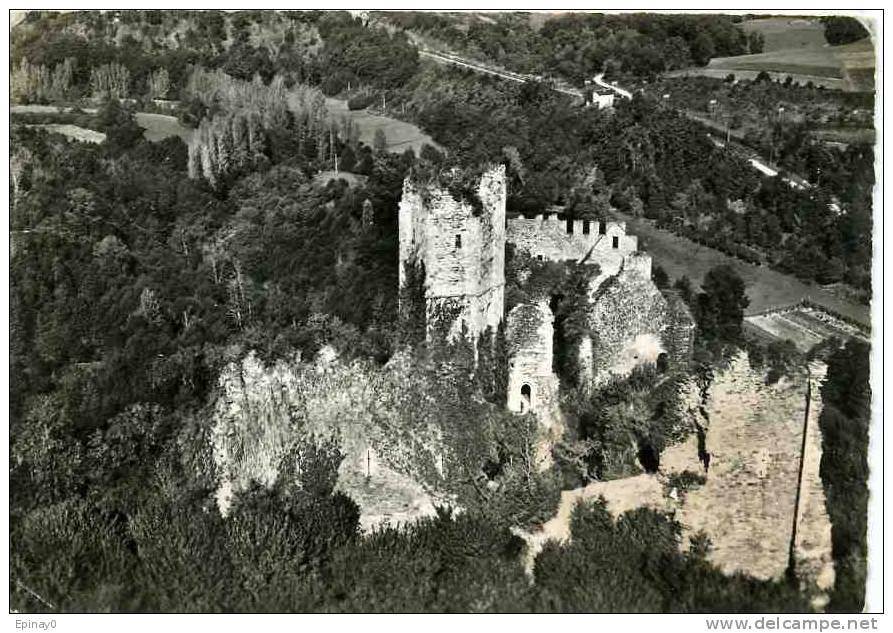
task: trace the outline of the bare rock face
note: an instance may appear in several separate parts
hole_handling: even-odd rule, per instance
[[[406,381],[413,379],[413,371],[398,358],[384,369],[360,362],[345,364],[323,351],[312,364],[296,359],[280,360],[268,367],[252,354],[229,364],[218,379],[218,392],[211,406],[214,423],[210,439],[219,485],[216,497],[221,515],[228,515],[233,498],[254,482],[270,487],[277,479],[282,458],[302,442],[320,446],[336,446],[343,458],[338,465],[336,489],[347,494],[361,507],[360,525],[366,530],[385,524],[397,525],[435,514],[434,504],[445,502],[424,486],[422,470],[442,472],[442,442],[436,427],[407,405]],[[392,429],[392,424],[408,431],[402,437]],[[299,453],[296,463],[299,472],[305,466]],[[415,420],[419,426],[406,429]],[[406,420],[398,419],[402,411]]]

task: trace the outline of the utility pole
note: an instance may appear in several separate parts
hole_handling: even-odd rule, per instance
[[[795,497],[791,534],[789,545],[787,576],[790,581],[796,580],[796,547],[801,499],[801,490],[803,483],[803,474],[808,443],[809,423],[811,400],[811,390],[812,378],[809,366],[807,366],[807,383],[806,387],[804,420],[802,430],[803,435],[800,450],[800,459]]]

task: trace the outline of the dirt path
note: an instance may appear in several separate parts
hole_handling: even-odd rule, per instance
[[[554,517],[542,525],[540,529],[532,532],[516,529],[515,533],[526,541],[528,546],[525,552],[523,562],[527,574],[532,575],[535,559],[547,541],[552,540],[562,543],[569,541],[571,519],[574,508],[578,503],[603,497],[611,514],[616,517],[627,511],[643,506],[661,509],[665,507],[663,488],[658,476],[650,474],[642,474],[637,476],[621,479],[591,483],[584,487],[562,491],[558,508]]]

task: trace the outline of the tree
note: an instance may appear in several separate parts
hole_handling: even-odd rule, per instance
[[[373,146],[374,150],[379,153],[386,152],[388,143],[384,130],[381,128],[377,128],[374,135]]]
[[[672,287],[679,292],[679,296],[688,304],[691,305],[693,297],[693,291],[691,281],[686,275],[676,280]]]
[[[720,265],[708,271],[702,283],[702,291],[697,298],[697,317],[701,333],[705,338],[726,341],[736,341],[740,338],[743,318],[743,310],[750,304],[745,292],[745,283],[730,265]]]
[[[339,169],[348,172],[353,172],[356,166],[356,156],[350,145],[345,145],[341,153],[339,161]]]
[[[151,99],[166,99],[171,86],[168,71],[164,68],[160,68],[150,74],[147,80],[148,88],[148,94]]]
[[[753,31],[747,36],[748,52],[751,54],[758,54],[763,52],[765,41],[764,35],[758,31]]]
[[[134,147],[143,137],[143,130],[135,120],[132,112],[122,106],[117,99],[112,98],[106,102],[98,114],[98,119],[101,129],[107,134],[106,143],[118,150]]]
[[[128,97],[128,88],[130,77],[130,71],[120,63],[114,62],[109,64],[105,64],[93,69],[90,78],[90,85],[92,97],[97,100],[122,99]]]
[[[830,45],[835,46],[841,45],[857,41],[869,36],[869,34],[865,27],[855,18],[847,16],[829,16],[821,18],[821,21],[824,27],[824,35],[826,40]]]
[[[691,45],[691,53],[693,61],[698,65],[706,65],[715,54],[716,50],[713,40],[708,33],[704,31],[699,31]]]
[[[652,269],[652,279],[657,287],[661,289],[667,288],[669,285],[669,278],[665,270],[659,264],[653,264]]]
[[[868,446],[871,417],[870,410],[871,397],[869,345],[856,339],[850,339],[845,345],[831,352],[825,381],[821,388],[822,412],[819,422],[822,434],[822,454],[820,473],[827,498],[828,513],[832,524],[832,547],[836,576],[829,611],[857,612],[862,610],[864,602],[867,547],[866,539],[868,500]]]

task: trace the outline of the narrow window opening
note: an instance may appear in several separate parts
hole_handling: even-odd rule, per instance
[[[455,248],[457,249],[461,249],[462,245],[462,243],[461,234],[457,234],[455,237]]]
[[[525,413],[531,409],[532,403],[532,390],[529,384],[523,384],[521,388],[521,412]]]
[[[601,235],[605,235],[606,233],[606,227],[605,223],[601,222],[599,224],[599,234]]]
[[[573,219],[569,218],[566,221],[566,232],[569,234],[573,234]]]
[[[590,234],[590,223],[588,220],[584,220],[583,225],[583,234],[586,235]]]
[[[612,236],[612,247],[615,249],[619,248],[619,237],[617,236]]]

